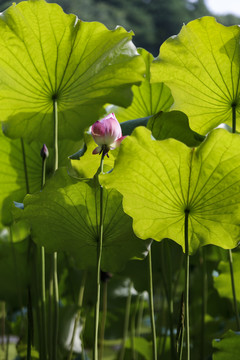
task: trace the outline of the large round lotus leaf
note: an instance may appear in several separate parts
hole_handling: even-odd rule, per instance
[[[131,105],[127,109],[120,107],[115,106],[110,108],[116,115],[119,121],[126,121],[132,119],[136,119],[145,117],[150,116],[156,114],[160,111],[168,111],[173,103],[173,98],[169,89],[166,85],[159,81],[155,79],[154,80],[155,74],[152,74],[152,69],[153,55],[143,49],[138,49],[138,51],[142,56],[145,62],[146,70],[146,75],[145,79],[140,86],[133,86],[133,100]],[[151,84],[151,82],[157,81]]]
[[[57,251],[64,251],[72,254],[77,260],[80,268],[84,268],[96,265],[97,257],[97,244],[99,236],[99,212],[100,204],[99,184],[95,178],[87,181],[73,179],[67,173],[65,168],[61,168],[55,174],[47,183],[42,192],[34,195],[28,195],[24,200],[25,207],[23,213],[23,218],[28,220],[31,226],[33,234],[33,239],[39,244],[45,246],[46,250],[50,252]],[[143,258],[149,242],[144,242],[135,236],[132,229],[132,219],[123,212],[122,205],[122,196],[115,190],[106,190],[105,188],[103,193],[104,197],[103,209],[104,215],[104,232],[102,262],[102,270],[114,272],[120,270],[128,259],[133,258]]]
[[[165,238],[169,238],[175,241],[184,248],[184,233],[185,211],[189,211],[189,249],[192,254],[199,246],[213,244],[226,248],[232,248],[236,246],[240,237],[240,214],[239,210],[240,200],[240,139],[239,135],[229,133],[225,130],[221,129],[214,130],[198,148],[190,148],[178,141],[173,139],[158,141],[152,139],[150,131],[143,127],[139,127],[121,143],[119,154],[112,173],[100,175],[100,183],[107,188],[114,188],[123,194],[123,207],[125,212],[133,218],[133,227],[137,236],[143,239],[152,238],[159,241]]]
[[[236,106],[237,120],[239,119],[240,111],[240,107],[239,96],[240,92],[239,79],[239,42],[240,28],[236,26],[227,27],[217,23],[215,19],[211,17],[205,17],[195,20],[183,26],[181,32],[176,36],[169,38],[161,47],[159,57],[155,60],[152,71],[154,75],[151,81],[163,81],[171,89],[174,100],[173,108],[177,110],[181,110],[187,114],[189,118],[191,129],[204,135],[221,123],[227,123],[232,126],[232,106]]]
[[[0,160],[0,223],[8,225],[12,222],[11,209],[13,201],[22,202],[26,194],[35,192],[41,190],[42,168],[42,159],[40,156],[40,152],[43,145],[39,142],[33,142],[29,144],[20,139],[11,139],[3,135],[0,130],[0,151],[1,155]],[[78,149],[80,145],[80,141],[76,142],[67,140],[61,140],[59,143],[59,165],[63,166],[67,164],[67,156]],[[47,161],[47,166],[50,172],[53,167],[53,150],[49,147],[49,158]]]
[[[78,20],[76,16],[65,14],[58,4],[49,4],[43,0],[29,0],[13,5],[2,13],[0,20],[0,96],[1,118],[4,123],[4,130],[11,137],[24,137],[29,140],[36,139],[46,142],[53,139],[53,101],[57,100],[59,115],[59,137],[77,139],[81,137],[84,128],[97,120],[102,110],[102,106],[107,102],[123,106],[130,105],[132,97],[130,86],[141,82],[144,69],[144,62],[131,41],[133,34],[119,27],[112,31],[108,30],[103,24],[96,22],[85,22]]]

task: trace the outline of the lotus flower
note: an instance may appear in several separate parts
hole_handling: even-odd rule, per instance
[[[111,113],[104,118],[94,123],[91,127],[91,133],[93,138],[95,142],[98,146],[93,150],[92,154],[101,154],[103,151],[103,155],[107,154],[109,150],[112,150],[119,146],[121,142],[126,136],[122,136],[122,131],[119,123],[116,118],[114,113]]]

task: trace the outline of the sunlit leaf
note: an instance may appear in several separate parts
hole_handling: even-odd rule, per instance
[[[233,360],[237,360],[239,359],[240,347],[240,335],[236,333],[231,330],[230,330],[220,339],[218,339],[214,340],[212,344],[214,349],[216,350],[213,355],[213,360],[225,360],[229,359]]]
[[[217,270],[220,274],[218,276],[214,276],[214,286],[218,292],[221,297],[224,297],[230,299],[231,301],[233,297],[232,294],[232,290],[231,277],[230,270],[229,261],[221,261],[218,266]],[[239,252],[236,252],[232,253],[233,263],[234,279],[238,279],[240,275],[240,254]],[[235,281],[235,287],[236,297],[238,301],[239,303],[240,301],[240,285],[238,281]]]
[[[33,234],[33,239],[38,243],[45,246],[46,250],[50,252],[55,251],[64,251],[73,255],[77,260],[80,268],[95,266],[97,257],[97,244],[99,236],[99,185],[96,179],[85,181],[79,181],[70,177],[64,168],[61,168],[48,182],[41,193],[27,196],[24,201],[25,207],[22,217],[30,222]],[[116,271],[120,269],[128,259],[135,257],[138,258],[144,258],[143,254],[146,250],[146,244],[135,236],[132,230],[132,220],[122,211],[122,196],[114,190],[108,191],[104,190],[104,233],[102,263],[102,269],[106,271]]]
[[[145,338],[141,337],[135,337],[132,339],[127,339],[126,344],[125,343],[126,348],[131,349],[132,347],[132,341],[134,344],[134,350],[143,356],[143,358],[147,360],[151,360],[153,359],[152,350],[152,343],[146,340]]]
[[[190,122],[190,127],[195,131],[205,135],[209,131],[221,123],[227,123],[232,126],[232,108],[236,105],[237,119],[238,121],[240,113],[239,96],[240,92],[239,81],[239,40],[240,30],[238,26],[227,27],[217,23],[215,19],[211,17],[204,17],[195,20],[183,26],[181,32],[176,36],[170,38],[161,46],[160,53],[153,66],[153,70],[154,76],[151,81],[163,81],[171,89],[174,99],[174,103],[173,108],[185,112],[189,118]]]
[[[138,127],[133,133],[122,142],[117,160],[113,171],[108,174],[100,175],[100,183],[107,188],[116,188],[123,196],[123,203],[124,211],[133,218],[133,227],[137,236],[143,239],[152,238],[159,241],[165,238],[169,238],[175,241],[184,248],[184,231],[185,211],[189,211],[189,245],[191,254],[200,246],[213,244],[226,248],[232,248],[236,246],[240,236],[240,215],[239,211],[240,197],[239,187],[240,181],[240,139],[239,135],[229,133],[222,129],[214,130],[198,148],[190,148],[178,141],[171,139],[160,141],[153,140],[149,130],[143,127]]]
[[[143,49],[137,49],[144,59],[146,67],[146,77],[140,86],[133,86],[133,95],[134,95],[132,103],[127,109],[120,107],[115,106],[110,108],[116,115],[119,121],[123,121],[145,117],[153,115],[161,111],[168,111],[172,104],[173,100],[171,92],[167,86],[161,82],[156,79],[154,74],[152,74],[152,67],[153,57],[150,53]],[[157,83],[150,84],[151,80]]]
[[[138,54],[131,40],[133,33],[118,27],[112,31],[108,30],[103,24],[96,22],[83,22],[74,15],[66,15],[58,4],[49,4],[43,0],[31,0],[14,4],[1,15],[0,22],[0,81],[1,85],[0,90],[1,119],[4,123],[4,131],[11,137],[24,137],[29,140],[36,139],[46,142],[52,141],[53,135],[53,102],[57,100],[59,115],[59,138],[81,139],[83,129],[96,121],[103,110],[102,106],[107,102],[123,106],[129,106],[132,98],[130,86],[141,82],[144,69],[144,61]]]

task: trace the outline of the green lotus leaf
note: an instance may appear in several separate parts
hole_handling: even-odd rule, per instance
[[[174,240],[184,248],[184,234],[185,212],[189,212],[189,250],[192,254],[199,246],[214,244],[224,248],[232,248],[236,246],[240,237],[240,194],[239,190],[240,180],[240,137],[236,134],[231,134],[222,129],[217,129],[210,133],[204,142],[197,148],[189,148],[184,144],[173,139],[158,141],[152,139],[150,131],[143,127],[139,127],[121,143],[119,154],[116,160],[112,173],[100,175],[100,183],[107,188],[116,188],[123,196],[123,207],[125,212],[133,218],[133,227],[137,236],[143,239],[152,238],[158,241],[167,238]]]
[[[198,134],[190,129],[189,124],[188,117],[183,113],[179,111],[172,111],[168,112],[161,112],[155,115],[149,119],[147,126],[151,131],[153,135],[156,140],[163,140],[169,138],[173,138],[182,142],[188,146],[192,147],[193,146],[197,146],[204,140],[204,136]]]
[[[0,131],[0,153],[1,151],[0,164],[1,169],[0,176],[0,223],[8,225],[12,222],[11,210],[13,201],[22,202],[27,193],[33,193],[39,191],[41,188],[42,170],[42,160],[40,156],[40,151],[42,147],[42,144],[38,142],[27,143],[21,139],[11,139],[5,136]],[[67,165],[68,161],[68,155],[80,147],[80,142],[61,140],[59,144],[59,166]],[[53,150],[49,147],[49,158],[47,161],[48,172],[51,173],[53,166]]]
[[[96,22],[83,22],[74,15],[68,15],[64,13],[61,7],[56,4],[49,4],[43,0],[29,0],[14,4],[2,13],[0,21],[0,95],[1,119],[4,123],[4,132],[11,137],[23,137],[29,140],[37,139],[47,143],[53,139],[53,105],[56,100],[59,114],[59,138],[65,138],[78,139],[82,137],[83,129],[98,119],[103,110],[103,105],[107,102],[123,106],[129,106],[132,98],[131,85],[141,83],[144,70],[144,61],[138,54],[131,40],[133,33],[125,31],[121,26],[112,31],[108,30],[103,24]]]
[[[232,301],[233,295],[232,297],[232,292],[231,277],[230,270],[229,261],[225,260],[227,261],[220,261],[218,268],[219,275],[218,276],[214,276],[214,286],[217,291],[218,291],[219,295],[219,296],[230,299]],[[234,252],[232,253],[233,263],[234,279],[238,279],[240,275],[240,263],[239,261],[240,257],[240,253],[238,252]],[[237,301],[240,302],[240,286],[238,281],[235,281],[235,289]]]
[[[143,356],[144,359],[152,360],[153,359],[152,350],[152,343],[144,338],[142,337],[136,337],[127,339],[125,346],[128,349],[132,349],[132,343],[134,343],[134,351],[135,351]]]
[[[126,109],[122,107],[118,107],[114,106],[108,109],[115,113],[119,121],[122,122],[127,120],[141,118],[150,116],[155,114],[161,111],[168,111],[173,103],[173,98],[169,89],[166,85],[154,78],[156,76],[152,72],[153,55],[143,49],[138,49],[138,51],[142,56],[145,62],[146,70],[146,77],[139,87],[137,86],[133,86],[133,100],[131,105]],[[149,83],[152,81],[156,82],[153,84]]]
[[[28,255],[27,257],[28,249],[28,241],[26,240],[21,241],[12,243],[8,240],[2,239],[2,235],[0,233],[0,282],[1,280],[0,299],[2,301],[6,301],[12,304],[12,305],[21,307],[26,301],[26,292],[28,281],[29,274],[28,273]]]
[[[22,202],[25,195],[29,192],[39,191],[41,185],[42,161],[40,155],[41,145],[38,143],[33,143],[30,145],[19,139],[13,140],[8,138],[1,133],[0,136],[0,150],[1,154],[0,163],[1,170],[0,177],[0,222],[6,225],[10,224],[12,220],[11,209],[13,201]],[[26,172],[24,171],[26,166]]]
[[[99,235],[99,200],[100,196],[99,191],[100,186],[96,178],[86,181],[73,179],[67,173],[65,168],[61,168],[55,174],[46,184],[42,192],[33,195],[29,195],[25,198],[22,218],[28,220],[32,229],[34,242],[44,246],[48,252],[59,251],[67,252],[73,255],[77,260],[80,268],[95,266],[97,259],[97,243]],[[123,212],[122,207],[122,197],[117,191],[113,190],[108,191],[104,190],[104,231],[102,265],[102,270],[114,272],[122,268],[126,261],[131,258],[144,258],[143,254],[146,250],[146,244],[135,236],[132,230],[132,219]]]
[[[77,177],[82,178],[92,178],[97,172],[100,166],[100,157],[96,154],[92,154],[93,150],[98,146],[94,141],[91,135],[85,132],[84,137],[86,150],[82,156],[78,160],[74,159],[71,159],[71,165],[70,174]],[[113,151],[109,151],[109,157],[106,156],[104,162],[104,173],[112,169],[114,165],[115,158],[118,152],[118,148]]]
[[[174,100],[173,109],[180,110],[186,113],[189,118],[191,128],[195,131],[204,135],[212,129],[222,123],[226,123],[232,126],[232,111],[236,109],[236,116],[238,121],[240,114],[240,107],[239,96],[240,92],[239,79],[239,40],[240,30],[238,26],[233,26],[227,27],[217,23],[215,19],[211,17],[204,17],[195,20],[183,26],[179,34],[168,39],[161,47],[159,56],[154,62],[152,71],[154,75],[151,81],[163,81],[171,90]],[[240,129],[239,124],[236,128]]]
[[[232,331],[233,330],[228,330],[223,336],[221,339],[218,339],[214,340],[212,344],[214,349],[216,350],[213,355],[213,360],[225,360],[229,359],[234,360],[238,360],[239,358],[240,348],[240,344],[239,339],[240,341],[240,336],[239,334]]]

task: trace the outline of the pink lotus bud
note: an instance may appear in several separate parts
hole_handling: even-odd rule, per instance
[[[93,150],[93,154],[99,154],[104,152],[104,155],[108,153],[109,150],[112,150],[119,146],[121,142],[126,136],[122,137],[122,131],[119,123],[116,118],[114,113],[111,113],[101,120],[94,123],[91,128],[91,133],[94,140],[98,146]]]
[[[40,152],[40,154],[44,161],[47,157],[48,159],[49,154],[47,146],[44,144]]]

